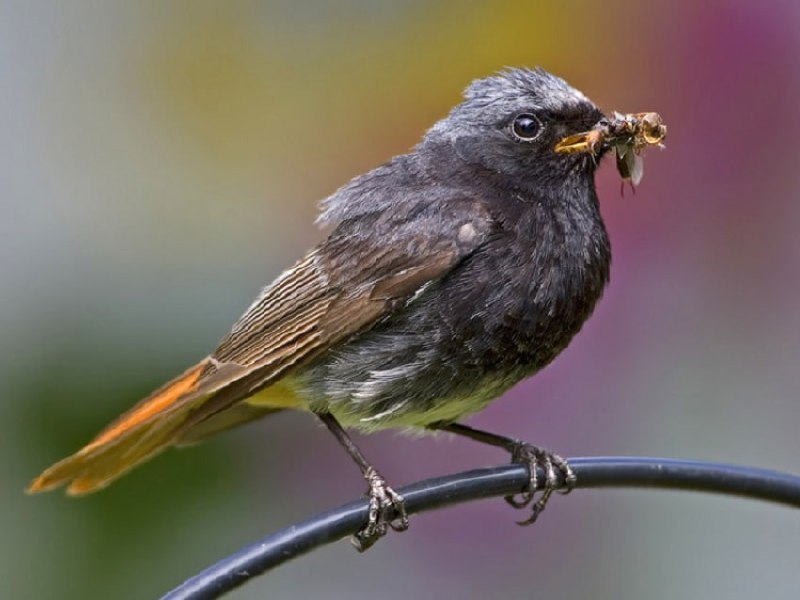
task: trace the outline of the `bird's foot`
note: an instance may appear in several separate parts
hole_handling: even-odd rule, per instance
[[[576,476],[566,460],[560,456],[538,447],[516,440],[509,449],[511,453],[512,463],[520,463],[528,466],[530,473],[530,480],[526,489],[518,495],[505,496],[505,500],[512,506],[519,509],[527,507],[533,502],[532,513],[528,518],[517,523],[521,525],[529,525],[535,522],[539,515],[544,509],[553,492],[557,490],[565,494],[572,490],[576,481]],[[534,502],[539,482],[538,477],[538,467],[542,467],[545,473],[545,481],[539,498]]]
[[[350,539],[359,552],[364,552],[377,542],[390,528],[396,531],[405,531],[409,525],[408,518],[403,497],[387,485],[383,477],[374,468],[369,468],[365,473],[365,478],[368,483],[369,510],[367,523]]]

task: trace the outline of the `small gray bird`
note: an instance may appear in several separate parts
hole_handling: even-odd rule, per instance
[[[323,201],[319,224],[332,227],[331,234],[262,292],[212,354],[137,404],[78,452],[47,469],[28,488],[33,493],[68,484],[67,493],[79,496],[99,489],[168,446],[190,444],[220,431],[287,408],[309,411],[321,419],[358,464],[369,486],[370,517],[354,541],[361,550],[370,546],[391,527],[402,531],[408,524],[402,498],[390,488],[346,434],[344,427],[370,431],[392,428],[447,431],[501,447],[531,467],[531,486],[514,505],[528,506],[533,498],[537,465],[544,466],[548,483],[528,522],[536,518],[561,477],[569,486],[575,478],[564,460],[537,447],[459,424],[459,420],[480,410],[514,384],[549,364],[569,343],[595,307],[609,278],[610,250],[595,191],[594,172],[603,153],[612,148],[628,160],[645,146],[661,142],[666,131],[652,112],[608,118],[580,92],[544,70],[511,69],[470,84],[463,102],[432,127],[414,149],[355,179]]]

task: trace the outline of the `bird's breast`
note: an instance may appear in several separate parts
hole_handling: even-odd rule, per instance
[[[403,426],[419,427],[438,421],[454,420],[480,409],[512,385],[547,365],[571,340],[593,309],[608,278],[609,255],[607,238],[599,217],[592,222],[584,217],[534,213],[525,215],[495,236],[441,279],[430,283],[400,309],[368,331],[350,340],[312,365],[304,374],[302,388],[313,410],[331,410],[344,424],[370,429]]]

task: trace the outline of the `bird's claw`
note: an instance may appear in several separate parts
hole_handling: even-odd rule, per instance
[[[506,496],[505,500],[512,506],[519,509],[527,507],[533,502],[531,516],[517,523],[521,525],[529,525],[535,522],[539,515],[544,509],[553,492],[558,491],[565,494],[572,490],[576,481],[576,476],[566,460],[560,456],[538,447],[518,441],[511,447],[512,463],[520,463],[528,466],[530,473],[530,479],[528,485],[524,491],[517,495]],[[545,473],[545,481],[539,498],[534,502],[539,482],[538,467],[542,467]]]
[[[364,552],[377,542],[390,528],[396,531],[405,531],[409,525],[408,518],[403,497],[387,485],[383,477],[371,467],[365,474],[368,485],[369,510],[367,523],[350,540],[359,552]]]

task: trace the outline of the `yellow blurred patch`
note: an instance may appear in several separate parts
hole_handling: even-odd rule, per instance
[[[256,407],[280,409],[289,408],[304,410],[308,410],[308,406],[305,400],[300,397],[293,388],[291,378],[286,378],[248,398],[245,402],[250,405]]]

